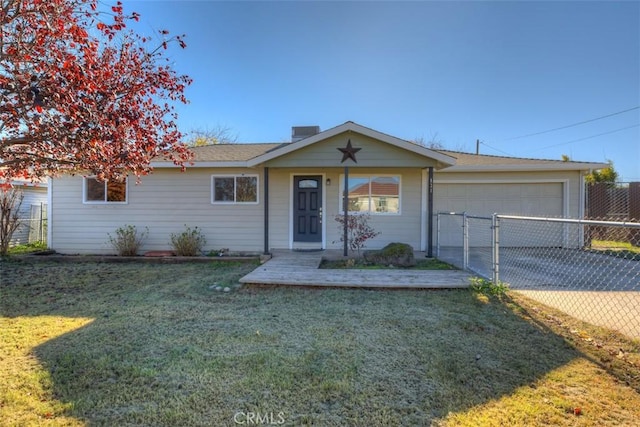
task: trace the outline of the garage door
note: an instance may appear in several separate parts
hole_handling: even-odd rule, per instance
[[[434,199],[435,211],[456,212],[466,212],[470,215],[489,216],[495,213],[532,216],[563,217],[563,183],[535,183],[457,184],[434,183]],[[441,239],[440,244],[446,246],[457,246],[461,243],[460,218],[443,218],[441,225]],[[542,237],[525,230],[518,234],[515,229],[506,240],[500,243],[511,246],[537,245]],[[478,245],[485,246],[484,240],[490,239],[490,230],[479,234],[471,235],[470,246]]]

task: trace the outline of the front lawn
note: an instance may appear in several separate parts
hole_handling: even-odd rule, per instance
[[[176,264],[38,263],[1,261],[0,278],[0,420],[7,425],[62,425],[231,426],[258,420],[284,425],[537,425],[633,425],[640,417],[640,390],[636,383],[625,384],[606,363],[578,349],[538,319],[533,319],[519,303],[485,298],[466,290],[428,291],[386,291],[274,287],[233,289],[230,293],[213,290],[218,286],[229,286],[256,265],[214,262]],[[637,344],[627,343],[626,352],[638,352]]]

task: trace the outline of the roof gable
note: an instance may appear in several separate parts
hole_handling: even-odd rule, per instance
[[[255,166],[262,163],[266,163],[282,157],[326,141],[331,141],[333,138],[344,134],[348,139],[350,135],[356,134],[375,140],[406,152],[426,159],[430,159],[434,166],[438,168],[446,167],[455,164],[455,159],[447,155],[401,139],[391,136],[357,124],[353,122],[346,122],[346,123],[293,143],[289,143],[262,155],[256,157],[248,161],[248,166]],[[346,141],[341,143],[345,145]]]

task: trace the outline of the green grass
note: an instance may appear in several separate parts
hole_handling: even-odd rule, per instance
[[[599,253],[603,253],[607,255],[633,260],[640,261],[640,247],[627,242],[614,241],[592,240],[590,249]]]
[[[631,380],[627,385],[621,374],[601,360],[545,323],[542,308],[528,310],[526,300],[496,299],[464,290],[434,291],[385,291],[275,287],[238,289],[225,293],[210,289],[216,285],[232,285],[256,264],[226,263],[147,264],[127,263],[38,263],[3,261],[0,265],[0,421],[6,425],[58,425],[233,426],[235,414],[257,413],[288,425],[546,425],[633,425],[640,416],[640,386]],[[630,354],[639,350],[636,344],[617,342]],[[613,358],[611,366],[627,362]],[[573,415],[578,406],[583,415]]]
[[[22,255],[26,254],[40,251],[47,250],[47,244],[44,242],[36,242],[32,243],[24,244],[14,246],[9,248],[8,255]]]
[[[412,267],[407,267],[403,268],[399,267],[390,267],[386,265],[377,264],[368,262],[363,259],[349,259],[345,260],[323,260],[319,268],[328,269],[382,269],[397,268],[413,270],[455,270],[455,267],[442,261],[435,259],[421,259],[416,261],[416,265]]]
[[[596,240],[592,240],[591,245],[592,249],[601,250],[623,250],[640,254],[640,247],[633,245],[629,242],[611,241]]]

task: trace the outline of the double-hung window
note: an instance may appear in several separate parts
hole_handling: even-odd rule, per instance
[[[212,204],[231,204],[254,203],[258,203],[258,177],[254,175],[214,175],[212,178]]]
[[[127,203],[127,180],[121,181],[101,181],[94,177],[85,177],[83,183],[83,203],[90,204]]]

